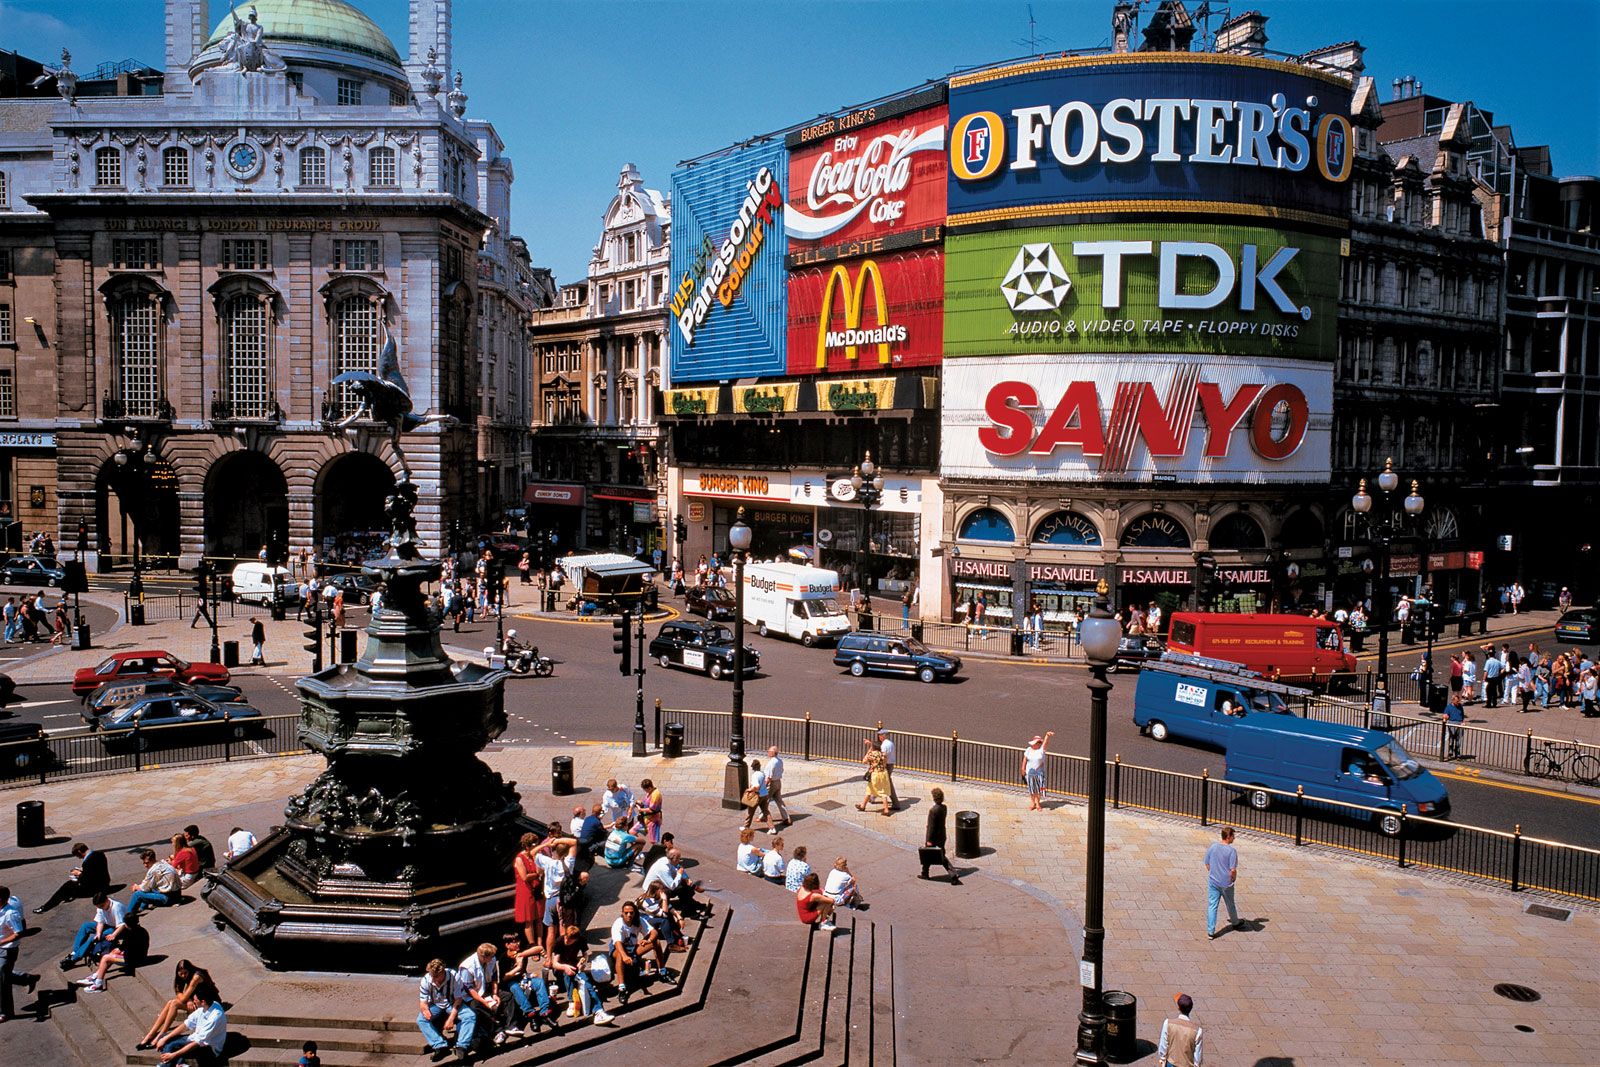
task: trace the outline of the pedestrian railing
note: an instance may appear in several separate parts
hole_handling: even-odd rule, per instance
[[[1505,832],[1421,816],[1323,800],[1300,789],[1291,793],[1215,778],[1129,764],[1117,757],[1107,764],[1107,803],[1112,807],[1195,821],[1202,825],[1227,824],[1304,847],[1359,856],[1405,868],[1427,870],[1524,891],[1600,903],[1600,851],[1522,834],[1520,826]],[[895,730],[896,771],[1022,791],[1021,749],[960,738]],[[743,716],[745,747],[752,752],[777,744],[784,753],[809,761],[860,763],[873,728],[814,719],[748,714]],[[722,750],[728,744],[730,712],[663,708],[655,708],[658,745],[663,721],[682,723],[687,747]],[[1047,789],[1086,800],[1089,760],[1080,756],[1051,754],[1046,761]],[[1436,731],[1438,722],[1423,720]]]
[[[199,596],[193,593],[147,594],[135,600],[124,593],[124,618],[132,618],[132,607],[136,602],[143,605],[145,622],[170,621],[189,622],[199,617],[199,625],[206,625],[206,620],[198,614]],[[264,609],[258,606],[237,602],[231,599],[221,599],[214,604],[207,598],[205,611],[214,613],[219,618],[233,618],[261,613]]]
[[[0,744],[0,789],[86,776],[141,771],[178,764],[236,761],[299,754],[306,751],[298,736],[299,714],[292,714],[221,721],[141,727],[127,731],[79,730]]]
[[[876,617],[875,629],[881,632],[921,633],[921,640],[930,647],[941,651],[966,652],[980,652],[997,655],[1045,656],[1054,658],[1078,656],[1078,648],[1072,631],[1047,629],[1040,636],[1017,630],[1008,623],[982,626],[965,623],[912,619],[908,625],[899,615],[881,615]]]

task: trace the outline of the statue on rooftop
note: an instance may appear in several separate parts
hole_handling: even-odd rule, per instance
[[[242,73],[285,70],[285,64],[269,52],[264,43],[265,30],[259,23],[257,9],[252,5],[249,10],[247,20],[243,20],[233,11],[234,30],[222,42],[222,53],[225,60]]]

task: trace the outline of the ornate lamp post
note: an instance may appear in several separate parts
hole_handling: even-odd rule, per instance
[[[1112,686],[1107,677],[1122,635],[1120,624],[1110,611],[1106,598],[1108,586],[1102,578],[1093,607],[1080,626],[1081,643],[1092,673],[1088,686],[1091,696],[1085,907],[1080,983],[1083,990],[1083,1004],[1079,1018],[1078,1045],[1075,1062],[1079,1064],[1102,1064],[1106,1019],[1102,1002],[1104,834],[1106,792],[1107,698]]]
[[[743,572],[747,554],[754,534],[744,520],[744,510],[741,506],[737,513],[735,524],[728,531],[728,541],[735,572],[735,599],[732,708],[730,723],[729,756],[725,771],[723,808],[742,809],[742,796],[748,785],[748,774],[744,759],[743,711],[745,658],[744,653]]]
[[[867,577],[866,558],[872,530],[871,514],[881,501],[884,488],[884,480],[880,468],[872,461],[870,452],[866,452],[862,461],[853,471],[850,482],[857,499],[862,503],[862,527],[857,550],[857,582],[863,586],[867,618],[871,619],[871,583]]]
[[[1368,493],[1366,478],[1360,481],[1357,493],[1351,499],[1352,509],[1361,516],[1371,544],[1378,549],[1380,574],[1378,595],[1379,655],[1378,687],[1386,692],[1389,630],[1393,616],[1392,592],[1390,588],[1390,571],[1393,539],[1405,533],[1408,519],[1421,513],[1425,505],[1416,481],[1411,482],[1411,492],[1397,505],[1394,497],[1401,480],[1392,468],[1392,456],[1375,480],[1380,496],[1378,512],[1374,512],[1374,497]],[[1431,618],[1427,618],[1428,630],[1432,633]]]
[[[136,427],[127,430],[131,441],[130,446],[118,450],[114,455],[115,462],[125,475],[140,492],[135,492],[135,507],[127,514],[133,529],[132,576],[129,583],[128,595],[131,601],[142,604],[143,586],[141,568],[138,508],[142,504],[143,490],[142,480],[145,474],[145,456],[148,450],[148,444],[142,440]]]

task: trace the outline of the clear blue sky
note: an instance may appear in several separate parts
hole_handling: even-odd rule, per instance
[[[635,162],[649,185],[667,191],[677,161],[971,66],[1027,54],[1029,4],[1012,0],[877,0],[765,0],[678,2],[639,0],[456,0],[456,60],[470,97],[469,114],[494,122],[515,162],[514,228],[528,239],[536,263],[552,267],[561,283],[581,279],[622,162]],[[1600,80],[1593,51],[1600,36],[1600,4],[1593,0],[1553,0],[1538,4],[1488,0],[1235,0],[1233,11],[1256,8],[1268,15],[1269,48],[1294,53],[1353,38],[1367,45],[1367,68],[1388,98],[1393,77],[1420,77],[1425,92],[1475,102],[1514,128],[1519,145],[1551,144],[1559,174],[1600,173]],[[80,72],[108,60],[135,58],[159,67],[164,54],[161,0],[0,0],[0,46],[46,60],[68,46]],[[1111,0],[1033,0],[1041,51],[1104,45],[1109,35]],[[405,54],[407,0],[352,0],[378,23]],[[212,0],[214,21],[226,3]]]

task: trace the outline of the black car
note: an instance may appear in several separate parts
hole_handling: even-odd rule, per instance
[[[727,627],[710,623],[684,621],[667,622],[648,646],[649,655],[664,667],[676,666],[702,672],[715,679],[733,675],[735,643]],[[746,644],[743,655],[745,675],[754,675],[759,667],[759,652]]]
[[[1586,644],[1600,643],[1600,607],[1574,608],[1562,615],[1555,629],[1555,634],[1558,640]]]
[[[1163,651],[1163,646],[1158,636],[1126,634],[1120,638],[1115,658],[1111,666],[1111,671],[1126,670],[1138,670],[1146,662],[1160,659]]]
[[[55,587],[65,578],[65,570],[55,558],[26,555],[10,558],[0,565],[0,583],[32,585]]]
[[[51,754],[41,726],[34,723],[0,723],[0,779],[16,778],[38,773],[41,768],[52,763]]]
[[[836,666],[847,668],[853,676],[859,677],[870,671],[914,676],[926,683],[952,679],[961,669],[960,657],[931,650],[914,638],[863,631],[855,631],[840,637],[833,659]]]
[[[338,591],[343,591],[347,605],[357,605],[369,603],[374,593],[378,591],[380,583],[378,579],[359,571],[337,573],[324,580],[324,598],[330,602]]]
[[[736,604],[734,596],[725,589],[716,587],[704,588],[689,587],[685,593],[686,610],[690,613],[703,616],[713,621],[724,620],[733,621]]]

